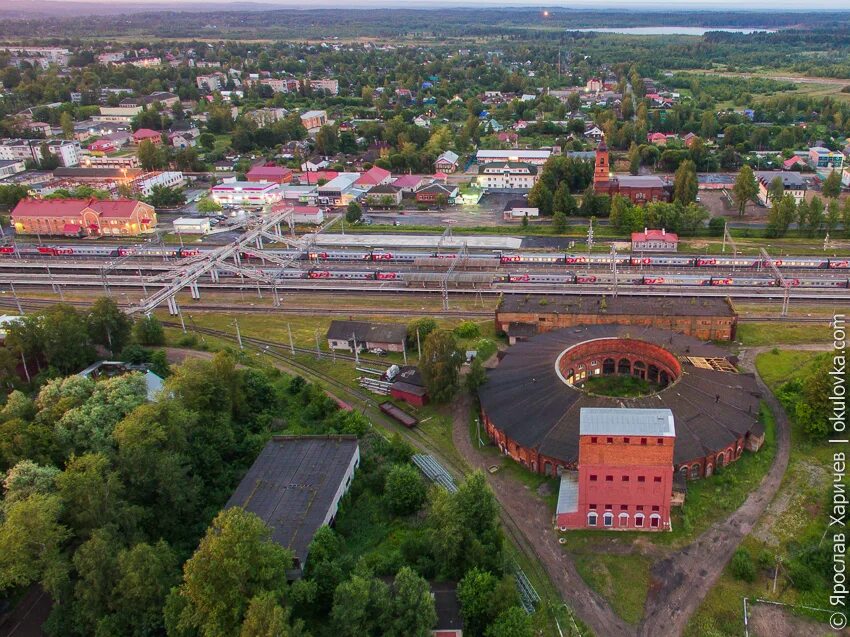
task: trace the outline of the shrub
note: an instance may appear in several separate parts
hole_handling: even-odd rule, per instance
[[[747,582],[754,582],[756,574],[752,559],[749,553],[746,549],[740,548],[735,552],[731,562],[731,572],[736,578]]]
[[[454,330],[455,335],[460,338],[477,338],[480,334],[480,326],[476,323],[472,321],[464,321],[457,326]]]

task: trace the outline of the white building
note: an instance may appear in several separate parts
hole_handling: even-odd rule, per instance
[[[59,161],[59,165],[63,167],[71,167],[80,164],[81,148],[79,141],[61,140],[23,139],[5,139],[0,141],[0,161],[18,160],[40,162],[42,158],[42,144],[46,147],[47,152],[57,157]]]
[[[537,166],[521,162],[500,162],[498,163],[489,163],[479,166],[479,172],[477,180],[479,187],[491,190],[513,190],[520,189],[527,190],[532,188],[537,181],[538,177]]]
[[[792,171],[759,171],[755,173],[758,184],[759,191],[757,196],[760,203],[765,206],[770,206],[769,193],[770,184],[778,177],[782,181],[784,189],[784,194],[791,194],[798,205],[804,199],[807,187],[804,179],[800,173]]]
[[[173,221],[173,231],[178,234],[205,234],[209,232],[211,228],[211,223],[209,218],[205,217],[181,217]]]
[[[551,150],[525,150],[507,149],[505,150],[479,150],[476,155],[477,161],[479,165],[497,162],[521,162],[537,166],[544,165],[551,155]]]
[[[144,173],[133,180],[133,189],[144,196],[150,196],[155,186],[172,187],[179,187],[184,185],[185,181],[183,173],[179,171],[163,171],[157,172]]]
[[[92,116],[92,120],[100,122],[112,122],[129,124],[135,116],[142,112],[144,106],[117,106],[115,107],[100,107],[100,114]]]
[[[17,160],[0,160],[0,180],[13,175],[25,171],[25,161],[19,159]]]
[[[530,206],[525,199],[509,201],[503,212],[503,219],[506,221],[520,221],[527,216],[530,219],[539,217],[539,208]]]
[[[214,201],[222,205],[263,206],[275,203],[281,199],[279,184],[273,183],[238,181],[235,180],[216,185],[211,189],[210,194]]]

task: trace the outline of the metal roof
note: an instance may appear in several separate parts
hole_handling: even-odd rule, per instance
[[[578,477],[576,473],[567,471],[561,474],[561,479],[556,510],[556,514],[569,513],[575,513],[578,509],[578,495],[579,491],[578,482]]]
[[[259,516],[272,530],[272,540],[292,550],[302,566],[306,561],[309,545],[316,531],[328,521],[348,470],[359,451],[358,442],[355,436],[277,436],[267,443],[227,503],[225,508],[240,507]]]
[[[610,435],[621,436],[625,435],[675,437],[675,431],[673,414],[670,409],[612,408],[584,408],[580,408],[580,424],[579,431],[580,435]]]

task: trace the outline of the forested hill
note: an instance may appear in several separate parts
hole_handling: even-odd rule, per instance
[[[551,9],[544,15],[541,8],[476,8],[394,9],[335,9],[305,10],[272,8],[267,10],[232,10],[233,5],[225,5],[230,11],[196,13],[198,5],[190,2],[179,11],[151,12],[145,5],[126,4],[126,15],[120,20],[115,19],[115,9],[94,12],[92,3],[79,3],[79,12],[69,15],[63,11],[29,14],[18,5],[0,10],[0,36],[50,37],[60,33],[68,37],[96,37],[127,36],[150,33],[163,37],[278,37],[282,38],[361,37],[392,37],[407,34],[426,36],[481,36],[521,32],[530,29],[555,31],[592,27],[688,26],[722,28],[736,27],[773,29],[839,27],[850,25],[850,12],[737,12],[681,11],[677,12]]]

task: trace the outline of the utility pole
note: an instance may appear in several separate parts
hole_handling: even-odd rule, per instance
[[[417,344],[418,360],[422,361],[421,360],[421,351],[420,336],[420,332],[419,328],[417,328],[416,333],[417,340]]]
[[[356,364],[359,364],[359,355],[357,342],[356,337],[357,336],[353,333],[352,332],[353,346],[355,356],[355,360]]]
[[[589,224],[587,235],[587,246],[588,252],[591,252],[592,250],[594,239],[593,219],[591,216]]]
[[[318,330],[315,330],[314,334],[315,334],[316,349],[317,359],[321,359],[321,354],[319,340]]]
[[[22,315],[24,314],[20,300],[16,293],[16,291],[13,283],[10,280],[10,288],[14,298],[19,314]]]
[[[238,320],[234,319],[234,323],[236,331],[237,340],[240,348],[240,350],[244,349],[240,331],[238,323]]]
[[[618,276],[617,267],[616,248],[612,243],[611,252],[611,260],[613,276],[614,292],[614,298],[617,298],[618,292]]]
[[[407,366],[406,344],[406,339],[402,339],[403,353],[403,357],[404,365]]]
[[[289,338],[291,354],[294,356],[295,353],[293,340],[290,323],[287,323],[288,334]]]

